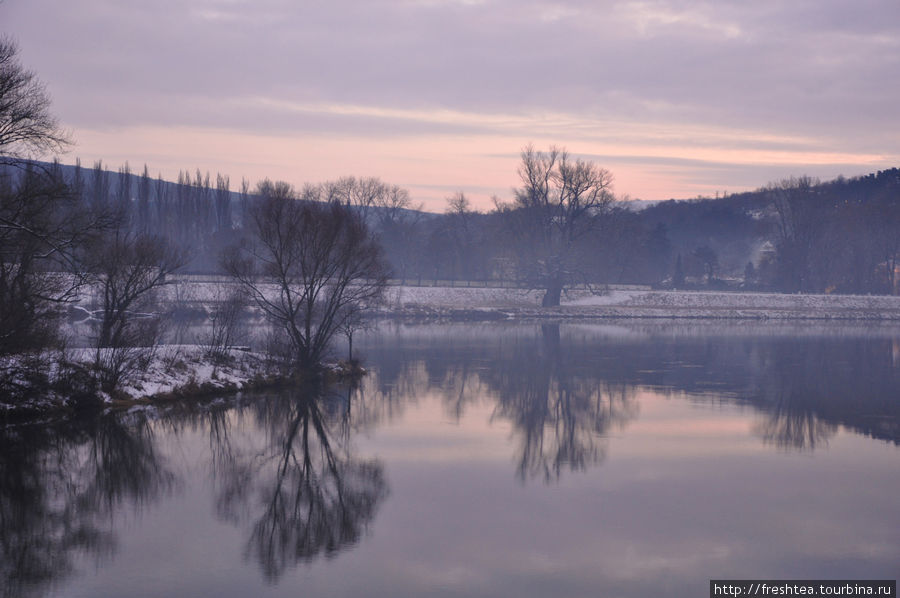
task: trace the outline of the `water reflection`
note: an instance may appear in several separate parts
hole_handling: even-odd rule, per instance
[[[487,371],[484,376],[485,385],[498,397],[494,417],[510,421],[513,425],[517,442],[516,471],[519,479],[540,478],[546,481],[557,479],[564,470],[583,470],[602,461],[606,450],[605,435],[613,424],[623,425],[638,413],[633,387],[608,384],[596,377],[580,375],[571,367],[575,359],[570,347],[561,344],[559,325],[542,325],[538,346],[522,343],[514,343],[500,366]]]
[[[425,343],[415,336],[388,336],[392,349],[388,351],[383,336],[375,337],[374,343],[365,346],[377,375],[366,381],[360,393],[370,419],[377,420],[403,413],[403,400],[414,403],[424,393],[440,394],[448,416],[459,422],[468,406],[487,398],[493,406],[492,420],[510,422],[514,429],[516,476],[521,480],[539,479],[548,482],[558,480],[564,471],[583,471],[602,462],[606,452],[607,434],[612,428],[623,426],[638,414],[634,385],[605,379],[595,371],[584,367],[581,347],[561,337],[559,324],[546,324],[533,327],[516,327],[511,334],[490,335],[487,339],[472,329],[453,330],[439,329],[437,342]]]
[[[289,593],[291,571],[301,565],[304,579],[346,570],[315,565],[340,553],[366,588],[372,576],[389,589],[390,567],[412,576],[417,557],[438,572],[454,558],[487,575],[492,555],[510,554],[523,569],[509,579],[539,579],[541,562],[567,571],[581,547],[557,561],[540,559],[565,552],[565,543],[583,531],[583,552],[618,569],[630,563],[637,572],[658,561],[698,580],[709,574],[677,559],[687,554],[701,554],[699,563],[726,566],[772,552],[766,542],[786,542],[783,552],[800,562],[802,550],[785,539],[797,530],[818,530],[829,538],[852,536],[839,530],[828,536],[820,521],[869,520],[860,505],[876,505],[882,521],[896,514],[879,483],[897,469],[866,467],[854,451],[872,448],[859,435],[900,445],[900,378],[894,339],[881,336],[814,337],[669,334],[661,330],[631,334],[594,326],[533,324],[394,328],[371,333],[360,344],[371,373],[359,389],[310,387],[169,408],[160,413],[0,428],[0,580],[3,596],[40,595],[71,580],[86,562],[126,561],[129,542],[123,542],[122,513],[159,511],[159,521],[181,521],[179,509],[192,506],[208,517],[182,533],[200,538],[183,567],[172,567],[167,589],[185,589],[227,572],[247,584],[231,592],[243,596],[263,580]],[[567,497],[559,517],[523,531],[520,523],[555,497]],[[792,491],[823,500],[796,500],[804,509],[774,524],[767,517],[793,505],[795,498],[774,490],[800,479]],[[169,567],[166,557],[136,516],[128,534]],[[829,444],[837,445],[820,460],[797,459],[790,454],[758,464],[754,459],[780,451],[816,451]],[[371,540],[362,542],[387,498],[389,472],[396,490]],[[813,480],[850,473],[856,482],[820,488]],[[840,456],[858,467],[828,468],[850,435],[853,449]],[[556,483],[576,472],[591,472],[576,484],[516,484],[511,481]],[[205,565],[225,537],[229,543],[216,567]],[[573,578],[598,569],[594,561],[582,569],[572,564]],[[115,567],[103,567],[95,587],[114,576]],[[595,497],[617,507],[598,516]],[[894,535],[882,538],[883,552],[895,551]],[[637,546],[637,557],[621,557],[623,544]],[[809,512],[810,504],[825,501],[831,510]],[[827,546],[804,536],[797,546]],[[769,533],[759,547],[753,543],[760,528]],[[476,545],[490,548],[468,560]]]
[[[698,402],[738,402],[753,406],[759,412],[753,429],[764,443],[785,450],[811,451],[828,443],[841,426],[896,444],[900,443],[900,369],[896,366],[894,338],[856,335],[819,337],[716,334],[685,336],[667,334],[665,327],[638,334],[590,325],[464,326],[448,327],[397,327],[383,331],[362,345],[379,376],[366,390],[390,400],[395,412],[402,413],[396,395],[411,401],[425,392],[441,393],[449,415],[459,420],[469,402],[488,396],[496,405],[495,416],[514,424],[518,443],[517,472],[521,478],[555,479],[566,469],[582,469],[603,459],[604,438],[612,428],[624,426],[637,415],[636,391],[643,387],[671,397],[688,396]]]
[[[0,429],[0,576],[3,596],[39,595],[72,573],[76,557],[88,554],[101,561],[110,557],[116,550],[113,515],[122,507],[136,508],[153,502],[172,488],[176,479],[155,451],[153,431],[146,422],[129,425],[111,417],[96,420],[67,422],[59,425],[41,424]]]
[[[251,399],[245,404],[208,409],[184,406],[161,416],[107,416],[89,420],[0,428],[0,578],[3,596],[42,595],[75,572],[80,558],[89,557],[100,564],[113,558],[118,547],[117,522],[123,512],[139,513],[179,487],[185,476],[175,474],[160,455],[157,437],[163,437],[170,446],[188,431],[209,430],[209,470],[214,485],[214,512],[218,518],[246,529],[245,558],[256,563],[266,580],[275,583],[288,568],[321,555],[329,557],[359,541],[388,491],[383,465],[378,460],[357,458],[352,451],[350,393],[307,386]]]
[[[274,583],[290,567],[298,563],[311,561],[320,555],[331,556],[358,541],[373,518],[380,503],[388,492],[382,464],[376,460],[363,460],[355,457],[350,447],[350,403],[344,395],[310,385],[260,399],[250,409],[259,429],[265,430],[264,442],[235,443],[231,434],[229,413],[223,412],[210,416],[210,440],[213,454],[216,512],[221,519],[237,523],[251,521],[246,556],[257,562],[266,579]]]
[[[755,384],[746,394],[746,399],[760,410],[761,414],[756,430],[766,443],[785,449],[810,451],[827,444],[842,425],[865,435],[900,444],[900,372],[893,357],[894,342],[890,339],[851,338],[840,341],[809,343],[799,347],[798,343],[774,342],[761,346],[755,360],[758,371]]]

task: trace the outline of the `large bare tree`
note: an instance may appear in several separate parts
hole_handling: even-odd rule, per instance
[[[167,277],[185,264],[185,255],[164,239],[150,234],[136,232],[130,227],[126,216],[120,213],[118,225],[92,241],[86,251],[85,265],[98,296],[100,316],[97,326],[95,365],[100,373],[101,383],[106,390],[113,390],[141,364],[158,341],[159,319],[152,313],[156,307],[152,304],[153,292],[166,283]]]
[[[28,160],[64,149],[70,141],[49,109],[49,98],[42,83],[19,63],[16,46],[10,39],[0,38],[0,354],[40,348],[52,340],[58,307],[74,298],[84,280],[80,273],[78,251],[86,239],[109,224],[109,219],[102,213],[84,209],[80,201],[79,189],[68,187],[57,165],[41,166]]]
[[[601,216],[608,212],[615,200],[612,190],[612,173],[589,161],[571,158],[565,149],[553,147],[546,153],[538,151],[528,144],[521,153],[521,164],[518,171],[522,185],[516,192],[514,203],[496,206],[503,216],[513,240],[518,258],[519,276],[533,287],[546,290],[542,302],[543,306],[558,306],[565,286],[577,280],[581,271],[579,243],[598,227]]]
[[[22,66],[18,58],[18,49],[12,39],[0,37],[0,163],[11,163],[20,159],[38,157],[46,153],[55,153],[65,148],[70,142],[67,134],[60,126],[58,120],[50,111],[50,99],[43,84],[33,73]]]
[[[379,245],[369,232],[359,213],[341,203],[297,200],[295,190],[288,184],[265,181],[258,186],[258,199],[249,208],[251,236],[245,243],[227,252],[223,261],[226,271],[244,286],[255,305],[286,333],[289,340],[291,357],[297,367],[314,367],[324,357],[332,336],[363,308],[381,297],[388,271]]]
[[[81,279],[62,273],[74,269],[76,248],[82,237],[81,231],[71,225],[77,221],[76,202],[55,170],[46,174],[29,167],[16,176],[12,174],[0,175],[0,354],[41,348],[53,340],[56,319],[61,305],[75,298]]]
[[[98,347],[118,346],[132,343],[127,337],[134,310],[147,308],[143,303],[151,292],[165,284],[167,278],[184,264],[185,258],[183,253],[170,245],[166,240],[152,235],[136,233],[123,226],[104,235],[93,246],[87,262],[92,278],[97,285],[102,316],[99,328]]]

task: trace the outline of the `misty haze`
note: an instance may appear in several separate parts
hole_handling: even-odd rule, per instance
[[[0,0],[0,597],[223,596],[895,596],[900,562],[900,125],[900,8],[893,0],[718,3],[695,1],[338,0],[330,3],[224,0],[130,3]]]

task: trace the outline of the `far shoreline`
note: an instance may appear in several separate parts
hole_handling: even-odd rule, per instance
[[[748,330],[768,325],[784,328],[786,334],[796,334],[798,328],[821,326],[821,332],[836,326],[836,333],[844,326],[900,325],[900,296],[810,295],[749,292],[655,290],[636,288],[620,288],[599,292],[582,289],[566,293],[560,307],[540,307],[540,290],[486,287],[428,287],[392,286],[387,289],[384,303],[366,316],[371,320],[409,324],[497,323],[588,324],[619,326],[669,327],[684,335],[696,326],[732,325]],[[159,405],[167,402],[229,396],[297,384],[297,377],[280,372],[270,356],[234,346],[225,360],[209,358],[200,345],[159,345],[146,368],[111,396],[93,387],[79,389],[67,383],[63,376],[53,379],[50,371],[76,373],[80,380],[89,379],[93,349],[75,349],[41,356],[46,362],[48,380],[44,386],[26,387],[21,395],[0,397],[0,421],[37,420],[46,416],[124,410],[144,405]],[[193,305],[203,317],[216,309],[215,292],[221,283],[195,283]],[[330,380],[348,380],[365,374],[356,362],[336,362],[322,367],[321,373]],[[34,355],[13,356],[3,367],[27,371],[23,364]]]
[[[481,287],[408,287],[388,288],[385,306],[377,312],[378,316],[390,319],[468,321],[512,320],[628,319],[733,320],[900,321],[900,296],[792,294],[731,291],[706,291],[654,290],[634,288],[616,289],[600,292],[581,289],[569,292],[558,307],[540,307],[541,291],[534,290]]]

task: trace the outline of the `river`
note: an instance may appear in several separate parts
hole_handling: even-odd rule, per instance
[[[884,327],[717,325],[684,323],[385,324],[354,341],[369,373],[358,388],[305,387],[58,422],[25,424],[0,429],[0,576],[4,596],[523,596],[705,596],[710,579],[897,579],[900,564],[900,330]]]

